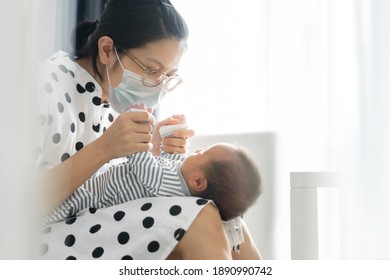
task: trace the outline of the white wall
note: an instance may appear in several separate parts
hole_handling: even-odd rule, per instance
[[[1,222],[0,239],[0,258],[11,259],[28,258],[33,250],[31,241],[35,232],[33,228],[38,198],[38,189],[34,182],[33,169],[31,165],[31,158],[34,148],[31,144],[34,133],[34,97],[37,61],[48,57],[52,52],[65,45],[68,39],[67,30],[69,25],[66,19],[75,17],[75,13],[69,13],[77,2],[72,0],[72,4],[59,0],[39,0],[35,1],[25,0],[15,0],[5,3],[0,10],[1,43],[0,48],[0,79],[1,85],[0,94],[2,102],[2,124],[0,142],[0,179],[0,218]]]
[[[31,47],[33,33],[31,28],[32,18],[31,10],[33,5],[29,0],[17,0],[9,2],[0,9],[1,42],[0,47],[0,81],[1,85],[0,96],[2,103],[1,113],[2,119],[0,143],[0,219],[1,223],[0,238],[0,258],[20,258],[26,255],[26,250],[28,243],[28,232],[29,226],[27,222],[31,208],[29,203],[32,198],[29,188],[29,173],[24,167],[27,162],[27,154],[30,150],[26,149],[29,134],[26,123],[29,107],[29,91],[32,85],[31,69],[33,61]]]

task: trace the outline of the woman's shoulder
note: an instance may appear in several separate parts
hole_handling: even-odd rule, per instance
[[[96,88],[100,93],[100,88],[98,84],[94,78],[81,66],[77,62],[75,57],[63,51],[58,51],[52,55],[47,59],[41,63],[40,75],[43,83],[51,83],[54,91],[54,87],[60,88],[64,88],[77,89],[76,93],[78,92],[82,93],[86,91],[93,92]]]
[[[65,74],[69,74],[74,77],[75,76],[75,72],[79,72],[80,71],[80,67],[77,63],[74,57],[67,53],[63,51],[57,51],[57,52],[53,54],[47,59],[42,63],[42,66],[43,70],[58,72]]]
[[[60,50],[56,52],[51,55],[47,60],[50,61],[54,61],[64,59],[70,59],[71,57],[71,55],[61,50]]]

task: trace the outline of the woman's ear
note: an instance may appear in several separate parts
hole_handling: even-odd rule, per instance
[[[106,36],[102,36],[98,41],[98,51],[100,62],[105,65],[107,65],[109,62],[110,57],[114,54],[114,46],[113,41],[110,37]]]

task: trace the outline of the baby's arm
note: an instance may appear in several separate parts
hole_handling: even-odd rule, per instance
[[[178,173],[176,166],[177,161],[171,159],[169,154],[165,155],[168,157],[159,156],[161,157],[155,157],[149,152],[143,152],[139,153],[136,153],[128,157],[132,170],[138,180],[143,186],[146,189],[154,196],[183,196],[182,188],[178,179]]]

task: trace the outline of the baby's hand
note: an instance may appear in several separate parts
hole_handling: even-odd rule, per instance
[[[177,125],[186,123],[186,119],[184,115],[174,115],[162,121],[158,122],[154,130],[153,138],[152,142],[153,144],[153,148],[152,152],[155,156],[160,155],[160,144],[162,144],[162,148],[164,152],[171,153],[187,153],[187,148],[189,147],[189,143],[188,138],[194,137],[194,131],[185,127],[182,129],[173,131],[173,134],[170,134],[169,137],[162,138],[160,134],[160,129],[162,126]]]

